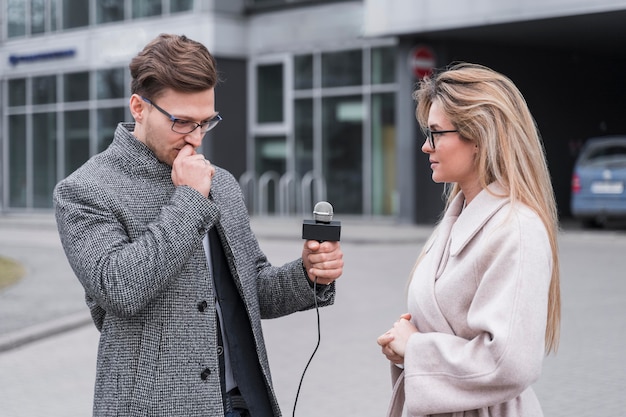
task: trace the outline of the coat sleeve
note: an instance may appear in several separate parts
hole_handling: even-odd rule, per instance
[[[471,249],[478,252],[474,259],[475,282],[476,290],[467,311],[466,325],[470,333],[463,335],[433,332],[415,334],[409,339],[405,359],[405,382],[406,404],[410,415],[424,415],[478,409],[515,399],[539,377],[543,360],[549,284],[552,270],[551,250],[544,226],[535,214],[524,211],[513,214],[505,221],[484,230],[477,245]]]
[[[156,218],[147,225],[141,224],[118,197],[94,181],[75,181],[70,177],[57,185],[54,194],[55,213],[61,241],[70,264],[85,290],[87,297],[108,313],[123,317],[129,317],[138,313],[165,289],[178,275],[194,249],[201,246],[201,240],[206,232],[206,222],[218,212],[212,203],[190,187],[177,187],[166,204],[160,210]]]

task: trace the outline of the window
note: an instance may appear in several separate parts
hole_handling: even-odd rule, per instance
[[[124,83],[124,68],[114,68],[110,69],[100,70],[96,72],[96,77],[97,99],[125,98]]]
[[[313,55],[296,55],[294,58],[294,89],[298,90],[305,89],[309,89],[313,88]]]
[[[45,32],[45,23],[46,17],[44,0],[31,0],[31,34],[40,34]]]
[[[8,102],[9,106],[24,106],[26,103],[26,81],[25,77],[20,79],[13,79],[8,81]]]
[[[64,92],[63,101],[68,102],[85,101],[89,100],[89,72],[80,72],[67,74],[63,75],[64,81]]]
[[[295,166],[297,175],[301,178],[308,172],[313,170],[313,153],[314,149],[313,142],[314,138],[313,105],[313,100],[309,98],[295,100],[294,105],[294,129],[295,151]]]
[[[313,3],[329,3],[345,1],[347,0],[246,0],[246,5],[253,9],[277,8],[296,7],[306,5]]]
[[[90,2],[83,0],[63,0],[63,29],[69,29],[88,26],[89,24],[89,20]]]
[[[55,31],[57,31],[58,27],[59,14],[58,12],[57,1],[52,0],[50,4],[50,30],[54,32]]]
[[[50,112],[38,113],[33,115],[33,162],[35,169],[33,169],[33,207],[40,208],[48,208],[52,206],[51,196],[56,183],[57,153],[57,136],[56,113]]]
[[[351,50],[347,51],[326,53],[322,53],[322,87],[358,86],[362,84],[362,50]]]
[[[273,64],[271,65],[263,65],[257,67],[257,123],[283,122],[283,64]]]
[[[275,172],[279,175],[282,175],[285,171],[286,166],[285,163],[287,154],[286,149],[286,141],[284,136],[267,136],[265,137],[257,137],[255,141],[258,151],[256,152],[257,158],[256,163],[258,174],[262,174],[271,171]]]
[[[363,123],[365,112],[363,97],[359,96],[331,97],[322,99],[322,163],[324,176],[328,185],[327,191],[329,200],[337,212],[359,214],[363,213]]]
[[[132,0],[132,19],[141,18],[155,16],[162,14],[162,4],[161,0]]]
[[[286,171],[287,150],[286,139],[284,136],[261,136],[255,138],[255,152],[256,158],[255,165],[257,168],[257,173],[260,179],[259,183],[260,193],[263,197],[261,203],[263,212],[275,212],[279,210],[276,201],[277,193],[279,193],[279,179]]]
[[[100,152],[104,150],[109,146],[113,139],[115,130],[119,122],[125,121],[125,108],[121,107],[116,107],[114,108],[103,108],[97,110],[97,120],[96,131],[97,137],[96,152]]]
[[[26,33],[26,5],[24,0],[7,0],[7,12],[8,34],[8,38],[15,37],[24,36]]]
[[[193,8],[193,0],[170,0],[170,12],[173,13],[188,11],[192,10]]]
[[[371,76],[372,84],[382,84],[393,83],[395,80],[395,47],[380,47],[372,49],[371,54]]]
[[[8,154],[8,160],[10,161],[9,170],[9,202],[10,206],[18,208],[26,208],[27,184],[26,127],[26,115],[13,115],[9,117]]]
[[[78,111],[68,111],[64,113],[64,131],[65,167],[65,175],[68,175],[81,166],[89,157],[89,112],[86,110],[80,110]]]
[[[34,77],[32,80],[32,104],[36,105],[41,104],[50,104],[56,102],[56,75],[47,75],[49,76]]]
[[[124,21],[125,0],[101,0],[96,2],[96,24],[120,21]]]
[[[372,214],[382,215],[395,213],[396,199],[396,141],[394,93],[381,93],[372,96],[371,127],[371,144],[372,172],[377,173],[371,177],[372,198]]]

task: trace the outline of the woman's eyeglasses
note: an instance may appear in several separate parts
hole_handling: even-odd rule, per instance
[[[433,130],[427,129],[426,128],[425,133],[429,142],[430,147],[434,150],[435,148],[435,144],[434,135],[439,135],[447,133],[458,133],[458,130]]]

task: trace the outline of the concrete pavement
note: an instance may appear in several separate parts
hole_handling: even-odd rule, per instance
[[[98,333],[90,322],[81,287],[68,265],[60,245],[52,216],[44,215],[0,216],[0,254],[21,262],[28,271],[23,280],[0,293],[0,415],[8,417],[89,416],[91,412]],[[295,412],[295,416],[384,416],[390,393],[388,367],[375,342],[376,337],[387,329],[405,308],[405,287],[413,262],[432,228],[396,224],[383,220],[341,219],[343,224],[342,239],[346,265],[344,275],[339,281],[336,305],[320,310],[321,345],[305,376]],[[622,357],[626,344],[626,282],[623,272],[626,266],[626,232],[566,230],[561,234],[563,310],[562,342],[559,354],[546,359],[543,376],[535,386],[547,416],[570,416],[623,415],[626,404],[623,394],[626,383],[626,363]],[[284,415],[291,415],[301,375],[317,341],[316,317],[314,310],[263,322],[275,385]],[[253,228],[271,263],[281,264],[300,256],[301,244],[301,219],[253,218]]]

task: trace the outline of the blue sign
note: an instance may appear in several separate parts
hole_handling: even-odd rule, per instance
[[[9,56],[9,62],[14,66],[21,62],[25,62],[29,63],[47,60],[73,57],[77,52],[73,49],[69,49],[65,50],[54,51],[34,54],[23,55],[19,55],[13,54]]]

